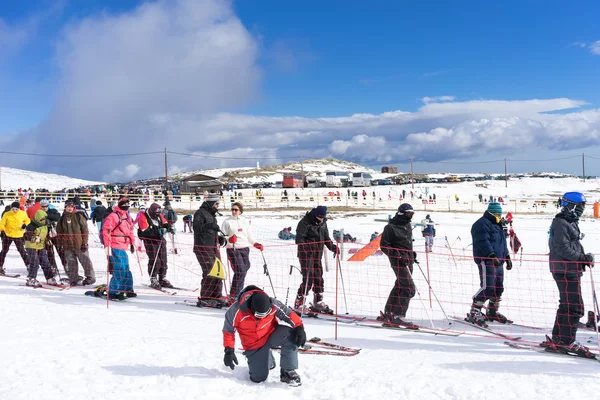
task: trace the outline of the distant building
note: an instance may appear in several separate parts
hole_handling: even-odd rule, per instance
[[[398,168],[395,166],[383,166],[381,170],[381,173],[386,173],[397,174],[398,172]]]
[[[214,189],[218,193],[223,187],[223,183],[217,179],[203,174],[195,174],[197,175],[190,176],[186,178],[181,181],[181,192],[186,193],[193,193],[197,188],[199,192],[204,192],[205,190],[209,192]]]

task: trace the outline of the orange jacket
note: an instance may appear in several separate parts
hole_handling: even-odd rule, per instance
[[[238,332],[244,350],[250,350],[257,349],[265,345],[269,337],[278,325],[278,319],[290,324],[294,328],[302,325],[302,321],[299,316],[288,307],[276,299],[271,298],[272,304],[272,308],[271,312],[267,317],[259,319],[255,317],[252,311],[248,306],[248,300],[253,293],[262,292],[257,286],[248,286],[239,294],[238,299],[227,311],[223,328],[223,343],[224,347],[235,348],[235,332]]]

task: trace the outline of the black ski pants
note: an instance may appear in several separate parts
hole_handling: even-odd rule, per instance
[[[584,305],[581,290],[581,278],[579,274],[569,273],[552,274],[559,291],[559,304],[552,333],[552,339],[565,344],[569,344],[576,340],[577,327],[580,319],[584,314]]]
[[[311,289],[314,293],[315,297],[314,301],[317,302],[322,301],[324,289],[323,268],[321,261],[322,256],[322,252],[317,252],[313,253],[307,252],[299,252],[298,256],[301,268],[302,277],[302,281],[297,293],[298,298],[302,298],[304,302],[304,295],[308,293]]]
[[[10,245],[14,242],[17,249],[22,259],[26,266],[28,266],[28,260],[26,252],[24,246],[25,239],[23,237],[19,238],[14,238],[7,236],[4,233],[1,240],[2,244],[2,249],[0,253],[0,269],[3,268],[6,256],[9,250]]]
[[[271,350],[272,348],[281,347],[280,365],[283,370],[294,370],[298,368],[298,349],[294,342],[295,336],[293,330],[288,326],[282,325],[278,325],[263,346],[257,349],[243,351],[248,361],[249,373],[251,381],[258,383],[266,380],[268,376],[270,367],[274,360]]]
[[[203,277],[201,282],[200,297],[202,299],[222,299],[222,288],[223,284],[222,280],[208,275],[213,267],[217,258],[219,258],[219,248],[216,246],[194,246],[194,252],[203,272]]]
[[[388,257],[393,271],[396,277],[395,283],[390,293],[384,309],[384,312],[400,316],[401,318],[405,318],[411,299],[416,295],[416,287],[412,278],[413,266],[411,261],[404,257],[395,254]]]
[[[167,244],[165,238],[156,239],[146,238],[142,238],[148,259],[148,274],[152,277],[158,277],[162,280],[166,276],[168,267],[167,262]]]

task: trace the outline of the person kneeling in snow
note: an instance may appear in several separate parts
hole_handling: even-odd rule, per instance
[[[272,348],[281,346],[280,365],[281,363],[280,378],[281,382],[297,386],[301,384],[301,379],[295,370],[298,366],[298,347],[304,346],[306,339],[306,335],[301,318],[288,307],[276,299],[270,297],[256,286],[251,285],[243,289],[240,293],[237,300],[227,311],[223,328],[224,364],[233,370],[238,363],[235,353],[235,333],[237,329],[248,363],[250,380],[256,383],[266,381],[270,369],[274,369],[276,365],[272,352]],[[279,324],[279,320],[294,327]]]

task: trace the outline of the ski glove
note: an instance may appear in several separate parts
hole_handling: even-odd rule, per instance
[[[582,258],[583,263],[591,268],[594,266],[594,255],[591,253],[586,253]]]
[[[333,246],[332,244],[332,250],[331,250],[333,253],[333,258],[336,258],[337,253],[338,255],[339,250],[338,246],[334,244]]]
[[[414,251],[412,252],[413,260],[416,263],[418,263],[417,258],[417,253]]]
[[[303,325],[301,325],[295,328],[294,329],[294,336],[295,334],[294,342],[296,346],[301,347],[305,345],[306,341],[306,334]]]
[[[132,243],[130,246],[130,253],[133,254],[134,254],[135,250],[135,247]]]
[[[221,247],[225,247],[227,243],[227,239],[223,236],[218,236],[218,240],[219,244]]]
[[[24,223],[21,227],[21,229],[26,229],[27,225],[25,224]]]
[[[253,247],[259,250],[259,251],[263,251],[264,249],[263,245],[259,243],[254,243]]]
[[[493,252],[489,254],[488,257],[489,258],[491,262],[494,267],[499,267],[502,265],[501,261],[497,259],[495,253],[494,254]]]
[[[238,365],[238,361],[234,351],[234,348],[226,347],[224,351],[225,352],[224,359],[224,365],[231,368],[231,370],[235,370],[235,365]]]
[[[513,260],[511,260],[509,255],[507,255],[506,266],[506,270],[511,270],[513,266],[512,261]]]
[[[86,243],[82,244],[80,251],[81,249],[81,252],[86,252],[88,249],[88,245],[89,244]]]
[[[236,235],[232,235],[228,240],[229,240],[229,243],[234,244],[237,242],[237,237]]]

